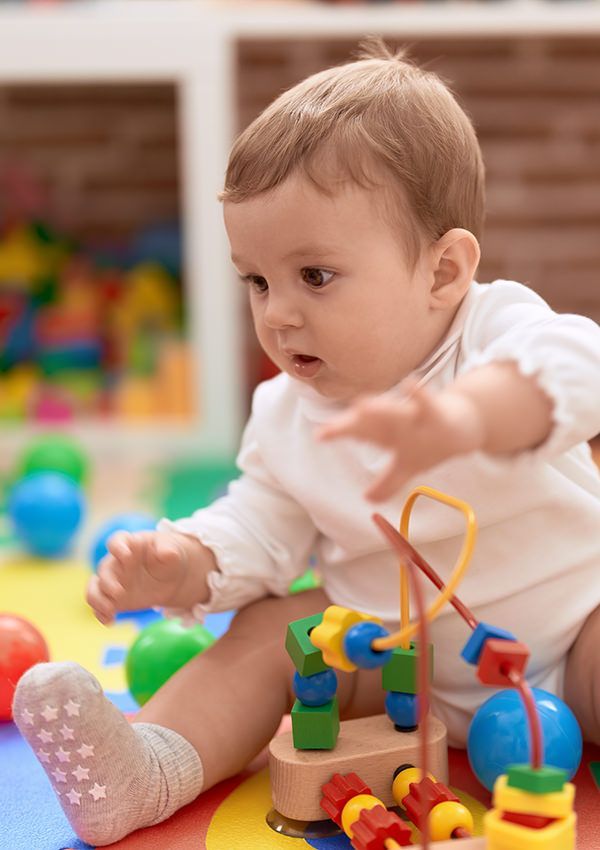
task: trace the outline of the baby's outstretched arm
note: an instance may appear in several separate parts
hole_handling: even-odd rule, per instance
[[[218,568],[212,551],[191,536],[170,532],[147,531],[132,533],[120,532],[112,536],[108,543],[109,553],[100,564],[97,575],[93,576],[88,585],[86,597],[98,620],[106,624],[113,620],[117,612],[127,610],[138,610],[154,606],[191,607],[196,603],[204,602],[208,599],[207,574]]]
[[[345,411],[317,431],[318,439],[325,440],[349,437],[375,443],[391,451],[392,459],[382,476],[373,483],[366,493],[367,498],[376,501],[388,499],[411,477],[451,457],[479,450],[494,454],[510,454],[539,445],[549,435],[552,425],[552,402],[538,385],[534,376],[523,376],[512,362],[504,361],[480,367],[458,378],[450,387],[435,395],[410,381],[406,381],[406,395],[399,400],[384,396],[361,399]]]

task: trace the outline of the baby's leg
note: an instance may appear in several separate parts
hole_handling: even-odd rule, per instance
[[[250,605],[236,616],[229,631],[210,649],[187,664],[155,694],[130,725],[102,693],[97,681],[79,666],[70,663],[38,665],[22,677],[15,694],[14,719],[39,758],[75,831],[93,846],[111,843],[136,829],[158,823],[217,782],[237,772],[251,760],[271,738],[292,700],[290,687],[293,669],[284,648],[286,623],[324,609],[329,602],[322,591],[313,591],[282,599],[269,598]],[[351,702],[353,677],[341,674],[338,694],[342,710]]]
[[[585,739],[600,745],[600,605],[590,614],[571,649],[567,661],[565,680],[565,700],[574,712],[581,726]]]
[[[282,716],[289,710],[292,698],[291,685],[294,668],[285,650],[285,635],[288,622],[323,610],[329,603],[324,593],[316,590],[282,599],[269,597],[242,609],[234,619],[228,632],[210,650],[195,658],[176,673],[142,709],[137,718],[142,722],[159,724],[175,730],[192,744],[201,757],[204,771],[204,788],[208,788],[242,769],[268,742],[276,731]]]

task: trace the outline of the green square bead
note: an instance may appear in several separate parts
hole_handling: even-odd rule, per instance
[[[399,647],[393,649],[391,658],[382,669],[382,686],[384,691],[393,691],[414,694],[418,694],[418,656],[415,642],[411,642],[409,650]],[[433,674],[433,644],[429,644],[429,677],[431,681]]]
[[[291,712],[292,724],[292,731],[294,747],[299,750],[316,749],[330,750],[335,746],[340,729],[339,712],[337,697],[322,706],[313,707],[307,706],[296,700]]]
[[[310,631],[322,622],[323,612],[288,623],[285,647],[297,670],[301,676],[309,676],[330,669],[323,659],[321,650],[312,644],[309,637]]]
[[[507,785],[534,794],[543,794],[562,791],[567,778],[567,771],[551,766],[546,766],[536,769],[527,764],[518,764],[507,767]]]

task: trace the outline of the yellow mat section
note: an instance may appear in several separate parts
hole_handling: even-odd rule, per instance
[[[119,623],[108,628],[97,621],[85,601],[85,588],[90,577],[90,569],[71,560],[51,561],[16,555],[8,557],[0,563],[0,612],[17,614],[26,618],[42,633],[50,648],[51,660],[75,660],[95,675],[106,691],[121,692],[127,689],[122,664],[103,668],[102,661],[107,646],[129,647],[137,635],[135,624],[128,622]]]

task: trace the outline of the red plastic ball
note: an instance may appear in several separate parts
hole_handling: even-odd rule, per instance
[[[20,678],[30,667],[39,662],[49,661],[49,651],[45,640],[39,631],[27,620],[16,615],[5,613],[0,613],[0,721],[12,721],[12,704],[15,687]]]

